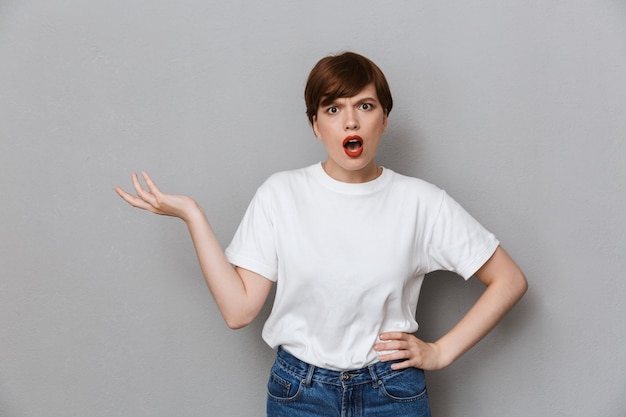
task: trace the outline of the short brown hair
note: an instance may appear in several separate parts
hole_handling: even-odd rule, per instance
[[[304,92],[307,115],[310,123],[313,124],[313,119],[317,114],[318,108],[331,103],[338,98],[355,96],[369,84],[374,84],[378,98],[387,116],[392,108],[393,102],[389,86],[384,75],[377,65],[364,56],[351,52],[345,52],[339,55],[329,56],[321,59],[310,72]]]

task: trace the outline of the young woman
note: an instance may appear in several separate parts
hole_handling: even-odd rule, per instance
[[[116,191],[130,205],[159,214],[180,217],[188,226],[208,286],[227,324],[232,328],[244,327],[257,316],[275,282],[277,286],[273,308],[263,330],[263,339],[278,352],[268,383],[267,416],[430,416],[423,370],[436,370],[448,366],[486,335],[524,294],[528,285],[522,272],[493,236],[442,190],[417,178],[406,177],[376,164],[375,156],[393,104],[387,81],[378,67],[366,57],[349,52],[320,59],[309,75],[305,93],[308,118],[318,139],[323,143],[328,155],[325,161],[299,170],[274,174],[258,189],[229,247],[223,252],[202,209],[192,198],[162,193],[147,174],[142,174],[148,189],[143,188],[136,174],[131,175],[136,197],[117,187]],[[482,296],[460,321],[440,339],[431,343],[416,338],[415,311],[424,274],[436,270],[451,270],[468,279],[474,275],[487,286]]]

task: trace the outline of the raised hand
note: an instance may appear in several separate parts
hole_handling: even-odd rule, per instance
[[[132,182],[137,195],[133,195],[125,191],[119,187],[115,187],[115,191],[127,202],[134,207],[146,210],[156,214],[177,217],[187,221],[193,210],[201,210],[196,202],[189,197],[181,195],[172,195],[161,192],[147,173],[142,172],[142,176],[147,186],[147,190],[142,186],[136,173],[132,173]]]
[[[234,268],[225,257],[221,246],[212,230],[203,210],[193,199],[180,195],[172,195],[161,192],[148,175],[142,171],[142,176],[147,186],[147,191],[141,184],[136,173],[132,173],[132,180],[137,196],[133,195],[116,186],[115,191],[127,202],[134,207],[146,210],[157,214],[178,217],[184,220],[189,230],[200,264],[205,280],[228,326],[232,328],[239,328],[248,324],[258,315],[271,289],[273,282],[251,271],[239,268]]]

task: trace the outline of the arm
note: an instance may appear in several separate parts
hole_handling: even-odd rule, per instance
[[[398,369],[414,366],[428,370],[441,369],[451,364],[489,333],[523,295],[527,289],[527,282],[525,276],[509,255],[499,246],[493,255],[476,273],[477,278],[486,285],[486,290],[468,312],[455,326],[436,342],[432,343],[426,343],[410,334],[398,332],[383,333],[380,339],[387,342],[375,344],[375,350],[398,350],[380,357],[381,361],[405,359],[405,361],[393,364],[391,368]]]
[[[259,313],[273,285],[271,281],[251,271],[240,268],[233,268],[226,258],[222,249],[201,207],[192,199],[185,196],[165,194],[160,191],[146,173],[141,173],[148,187],[147,192],[141,185],[137,175],[133,173],[132,180],[137,196],[132,195],[117,186],[114,190],[127,202],[134,207],[143,209],[157,214],[178,217],[186,223],[206,282],[228,326],[232,328],[241,328],[250,323]]]

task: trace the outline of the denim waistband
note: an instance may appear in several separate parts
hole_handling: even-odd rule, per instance
[[[297,358],[279,346],[277,354],[276,362],[280,365],[287,371],[305,380],[306,385],[310,385],[312,380],[327,383],[346,386],[367,383],[377,384],[379,379],[389,374],[400,372],[390,368],[391,364],[395,362],[378,362],[360,369],[341,371],[332,370],[311,365]]]

